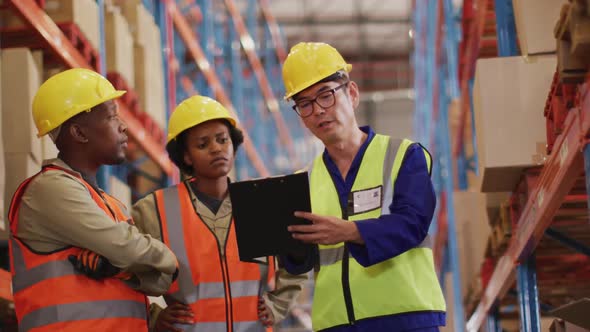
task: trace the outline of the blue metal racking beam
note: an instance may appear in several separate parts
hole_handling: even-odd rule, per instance
[[[524,262],[519,265],[517,272],[517,277],[518,293],[520,309],[520,313],[521,331],[527,331],[536,332],[540,331],[540,321],[539,302],[537,286],[536,272],[535,255],[531,254]]]
[[[540,317],[535,265],[535,257],[534,254],[526,258],[517,268],[517,285],[519,296],[521,327],[523,331],[537,332],[540,331]],[[518,55],[518,47],[517,42],[513,8],[511,0],[495,0],[496,23],[498,54],[500,56],[513,56]]]
[[[450,0],[435,0],[427,2],[415,2],[414,20],[415,34],[415,48],[414,61],[416,72],[415,86],[417,99],[422,102],[416,103],[415,132],[417,139],[430,148],[434,157],[433,180],[438,199],[437,213],[430,231],[445,232],[441,239],[447,246],[435,246],[443,252],[437,253],[444,263],[440,273],[441,279],[447,269],[452,272],[453,294],[446,294],[448,300],[452,298],[454,305],[454,318],[456,331],[463,331],[465,321],[461,289],[461,279],[454,213],[453,193],[454,189],[452,150],[448,126],[448,108],[451,101],[457,99],[459,95],[457,72],[457,52],[459,36],[456,15]],[[430,51],[434,48],[435,52]]]
[[[590,248],[582,243],[581,243],[570,238],[564,234],[552,228],[546,228],[545,235],[549,236],[549,237],[578,252],[587,255],[585,256],[590,256]],[[586,181],[588,181],[588,177],[586,177]],[[585,160],[586,162],[586,155]]]
[[[501,332],[503,331],[501,325],[501,323],[499,317],[500,314],[498,308],[495,308],[494,311],[489,314],[487,318],[487,332]]]

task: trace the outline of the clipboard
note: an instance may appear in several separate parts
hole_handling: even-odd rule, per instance
[[[293,216],[295,211],[311,211],[309,183],[307,172],[295,174],[229,183],[229,192],[231,200],[240,260],[246,262],[259,262],[269,256],[284,255],[295,252],[304,252],[309,250],[314,246],[293,238],[291,233],[287,229],[288,225],[305,224],[311,224],[308,220]]]

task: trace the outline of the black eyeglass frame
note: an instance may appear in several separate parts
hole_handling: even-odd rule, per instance
[[[309,102],[312,106],[307,114],[303,115],[299,109],[297,102],[293,105],[292,104],[292,109],[302,118],[306,118],[313,114],[313,103],[317,104],[320,108],[326,109],[333,106],[336,102],[336,98],[335,93],[339,90],[348,85],[351,81],[346,81],[340,85],[331,89],[323,91],[318,94],[314,98],[310,100],[306,99],[305,102]],[[332,103],[326,106],[322,105],[317,101],[319,97],[327,93],[331,93],[332,97]]]

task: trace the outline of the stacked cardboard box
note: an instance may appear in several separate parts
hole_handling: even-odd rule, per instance
[[[2,50],[2,134],[6,171],[4,194],[5,199],[3,204],[5,211],[7,211],[10,199],[20,183],[40,170],[42,159],[42,148],[41,141],[36,136],[36,129],[32,117],[31,107],[33,98],[40,84],[42,70],[37,63],[29,49],[23,48]]]
[[[560,81],[566,83],[583,83],[585,81],[590,63],[588,56],[590,53],[590,8],[587,1],[571,1],[564,2],[558,19],[553,30],[557,43],[558,69]]]
[[[486,195],[481,193],[473,192],[454,192],[453,199],[455,209],[455,222],[457,234],[457,243],[459,250],[459,258],[461,274],[462,291],[463,297],[467,294],[470,288],[474,283],[474,279],[478,278],[481,270],[481,266],[484,260],[487,240],[491,233],[486,210]]]
[[[119,7],[111,6],[105,6],[105,30],[106,56],[107,72],[117,72],[124,78],[129,87],[135,87],[135,79],[133,55],[133,38],[131,34],[129,26]]]
[[[164,79],[162,51],[160,31],[152,16],[139,0],[117,1],[121,9],[123,14],[126,18],[130,29],[134,38],[133,50],[135,78],[135,89],[138,94],[142,109],[163,129],[166,125],[166,108],[164,96]]]
[[[86,38],[97,51],[100,45],[99,16],[98,6],[95,0],[45,0],[45,11],[52,20],[57,23],[75,23]],[[9,8],[2,10],[0,25],[7,27],[25,27],[25,22]]]
[[[556,42],[553,36],[553,22],[556,22],[559,18],[561,7],[565,1],[549,0],[513,0],[513,6],[514,10],[516,27],[521,51],[522,55],[530,55],[544,53],[554,53],[556,50]]]
[[[474,112],[480,173],[482,177],[481,191],[486,192],[512,191],[518,182],[524,169],[537,165],[542,159],[538,156],[545,153],[546,145],[546,127],[544,115],[545,103],[556,68],[556,56],[548,55],[546,56],[511,57],[479,59],[477,63],[473,96],[474,102]]]
[[[590,331],[590,319],[588,315],[590,311],[590,298],[581,298],[557,308],[550,312],[554,316],[559,318],[554,321],[551,326],[550,332],[586,332]]]
[[[149,29],[146,29],[150,24],[154,22],[153,16],[149,12],[144,6],[141,0],[117,0],[119,1],[114,1],[120,8],[127,21],[135,43],[141,45],[146,45],[149,41]]]
[[[501,319],[501,328],[503,332],[519,332],[523,331],[522,327],[522,323],[519,319],[510,318],[506,319]],[[545,332],[549,332],[551,331],[550,327],[554,319],[551,317],[541,317],[540,326],[540,330],[538,331]]]

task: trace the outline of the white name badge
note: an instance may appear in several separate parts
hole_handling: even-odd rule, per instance
[[[351,192],[352,200],[352,210],[353,214],[357,214],[377,209],[381,207],[382,203],[382,186],[379,187],[363,190]]]

